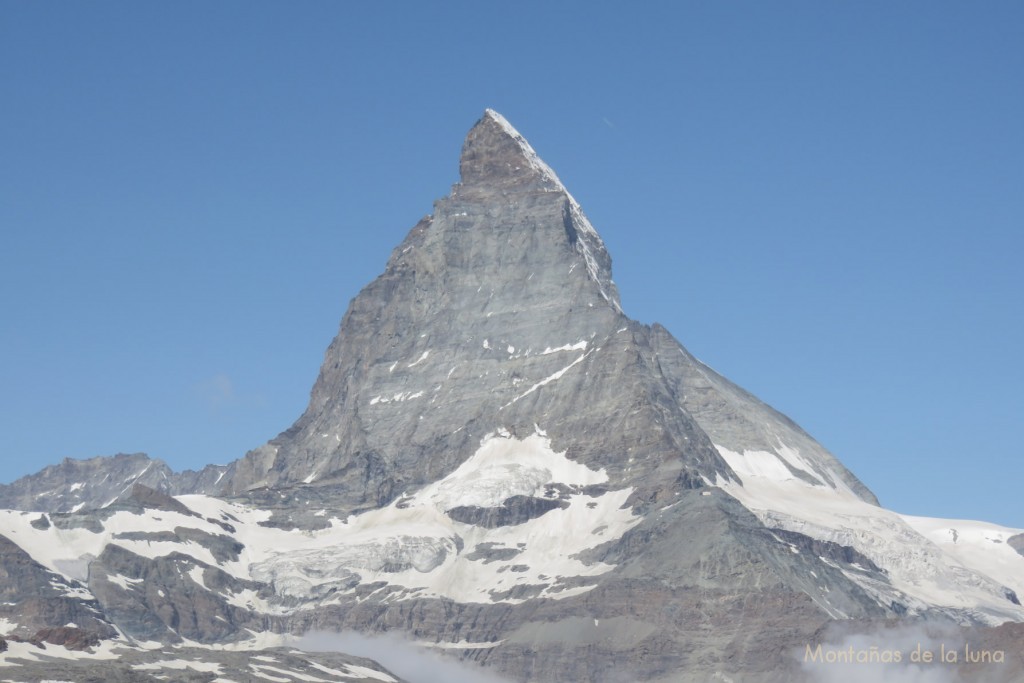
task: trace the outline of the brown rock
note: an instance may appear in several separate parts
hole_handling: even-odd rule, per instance
[[[97,635],[76,627],[61,627],[40,629],[29,641],[38,645],[45,643],[62,646],[69,650],[81,651],[86,650],[98,644],[101,640]]]

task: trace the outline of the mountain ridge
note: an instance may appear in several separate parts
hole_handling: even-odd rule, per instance
[[[521,680],[756,681],[798,681],[800,665],[786,653],[833,623],[880,624],[905,617],[976,628],[1024,618],[1018,597],[1024,557],[1015,550],[1021,530],[963,523],[910,518],[885,510],[852,472],[790,420],[697,360],[663,327],[633,322],[621,309],[606,247],[578,204],[525,139],[502,116],[488,109],[468,133],[460,159],[461,181],[394,248],[383,272],[352,299],[328,348],[305,412],[286,431],[228,465],[175,475],[142,455],[59,465],[0,491],[0,501],[36,499],[51,508],[42,514],[0,510],[0,532],[31,556],[39,572],[52,572],[132,642],[239,644],[254,636],[323,630],[398,631]]]

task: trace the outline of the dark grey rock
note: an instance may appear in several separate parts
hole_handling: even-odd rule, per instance
[[[81,631],[81,637],[96,640],[112,637],[117,634],[100,610],[97,602],[84,585],[67,579],[47,569],[33,559],[21,548],[6,536],[0,535],[0,619],[9,621],[17,625],[4,635],[30,639],[47,630],[72,624]],[[41,639],[45,640],[50,636],[45,632]]]
[[[118,501],[106,507],[115,510],[126,510],[138,513],[147,510],[159,510],[178,513],[189,516],[200,517],[197,513],[189,509],[184,505],[166,493],[137,482],[132,485],[130,492],[127,497],[118,499]]]
[[[496,561],[502,561],[509,560],[522,553],[522,549],[516,548],[500,547],[494,543],[482,543],[475,546],[473,550],[465,555],[465,558],[476,561],[481,561],[485,564]]]
[[[262,621],[249,610],[231,604],[230,597],[247,589],[269,594],[267,587],[255,582],[239,580],[220,569],[203,563],[181,553],[175,553],[151,559],[142,557],[112,543],[90,566],[89,586],[108,618],[127,635],[138,639],[175,643],[183,638],[202,643],[227,642],[243,636],[246,625],[261,628]],[[191,574],[198,568],[202,583],[197,583]]]
[[[80,513],[51,513],[50,518],[52,523],[56,528],[64,530],[69,530],[81,528],[97,534],[102,533],[104,528],[103,519],[108,515],[100,511],[92,511]]]
[[[832,542],[812,538],[800,533],[776,528],[771,530],[775,535],[785,542],[792,544],[794,548],[807,551],[818,557],[824,557],[845,566],[856,566],[859,570],[885,574],[884,570],[879,567],[871,560],[855,549],[849,546],[845,546]]]
[[[181,543],[190,541],[208,549],[216,560],[221,563],[238,560],[239,555],[245,546],[230,536],[221,534],[211,534],[202,530],[186,527],[177,527],[172,531],[148,532],[129,531],[113,533],[114,540],[144,541],[153,542],[172,542]]]
[[[505,500],[501,507],[487,508],[475,506],[459,506],[446,511],[449,517],[459,522],[490,528],[494,528],[521,524],[538,517],[555,509],[563,509],[568,507],[568,503],[561,500],[554,500],[525,496],[514,496]]]
[[[174,532],[181,541],[190,541],[208,549],[216,560],[221,563],[238,560],[240,553],[246,548],[243,544],[230,536],[221,534],[211,534],[204,531],[187,527],[176,527]]]
[[[1008,545],[1018,552],[1019,554],[1024,555],[1024,533],[1010,537],[1007,541]]]

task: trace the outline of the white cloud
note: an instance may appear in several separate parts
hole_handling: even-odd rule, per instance
[[[199,393],[207,407],[214,411],[222,409],[235,403],[238,399],[233,382],[230,377],[223,373],[218,373],[212,377],[200,382],[197,387]]]
[[[964,640],[960,631],[954,627],[929,624],[886,629],[871,633],[834,634],[821,642],[821,651],[816,650],[819,643],[809,643],[794,654],[813,683],[969,683],[959,672],[957,664],[941,660],[942,653],[956,653],[959,664],[964,662]],[[984,683],[987,677],[972,676],[971,683]],[[889,661],[878,661],[884,653],[889,653]],[[892,653],[899,652],[899,661],[892,661]],[[925,661],[925,653],[931,652],[931,661]],[[821,661],[831,651],[831,661]]]
[[[248,408],[255,408],[264,407],[265,399],[261,394],[239,391],[231,377],[225,373],[221,372],[197,383],[194,388],[196,394],[204,407],[212,414],[220,414],[232,409],[241,407]]]
[[[357,633],[310,632],[298,639],[293,645],[307,651],[322,651],[339,652],[373,659],[403,679],[416,683],[511,683],[511,681],[473,664],[459,662],[452,658],[443,656],[392,634],[372,637]]]

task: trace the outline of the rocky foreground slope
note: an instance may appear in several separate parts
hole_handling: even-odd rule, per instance
[[[905,517],[883,509],[860,481],[797,425],[695,359],[664,328],[632,322],[621,309],[605,244],[555,174],[501,115],[488,110],[465,139],[460,180],[393,252],[383,273],[353,300],[329,349],[305,413],[280,436],[227,466],[177,474],[142,455],[66,462],[0,489],[0,549],[0,575],[19,577],[0,607],[0,631],[10,647],[0,663],[32,668],[29,646],[9,637],[109,651],[205,652],[222,667],[210,677],[233,681],[228,652],[250,651],[271,636],[322,631],[389,632],[520,681],[795,681],[821,675],[802,660],[805,645],[902,626],[944,628],[943,637],[981,647],[1018,645],[1009,662],[981,663],[985,675],[1008,681],[1019,674],[1024,566],[1020,531],[982,523]],[[379,670],[369,664],[336,664],[337,678],[305,668],[303,675],[335,680]],[[256,679],[313,680],[300,675],[246,670]]]

